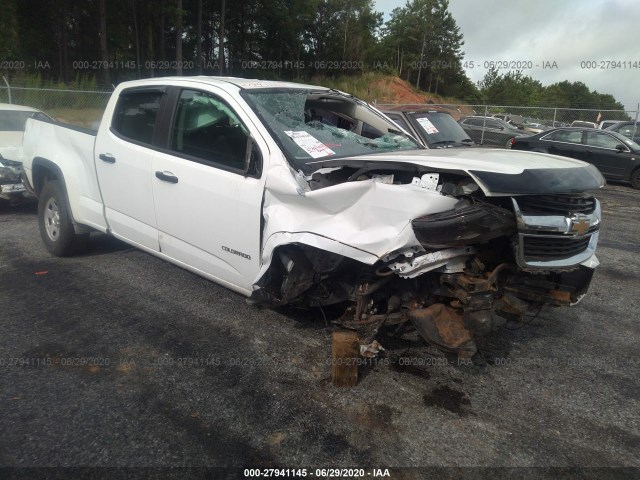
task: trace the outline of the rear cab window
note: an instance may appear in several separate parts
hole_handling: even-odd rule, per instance
[[[136,89],[132,91],[123,91],[120,95],[113,115],[111,128],[115,133],[124,138],[135,143],[151,145],[152,143],[155,126],[161,102],[164,92],[158,89],[150,90],[142,90]]]

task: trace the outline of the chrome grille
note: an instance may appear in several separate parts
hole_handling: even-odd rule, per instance
[[[514,238],[515,257],[519,266],[524,269],[573,268],[593,255],[598,241],[601,211],[599,203],[595,198],[587,195],[566,194],[568,195],[550,195],[511,197],[519,233]]]

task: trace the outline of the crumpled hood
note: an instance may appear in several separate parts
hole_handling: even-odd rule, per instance
[[[311,172],[324,167],[336,167],[344,165],[371,170],[399,168],[405,170],[415,169],[417,173],[438,172],[465,173],[474,179],[487,196],[493,196],[527,194],[546,194],[582,192],[599,188],[605,185],[605,180],[595,166],[581,161],[549,154],[498,149],[463,149],[415,150],[401,152],[383,153],[338,159],[307,162],[304,170]]]

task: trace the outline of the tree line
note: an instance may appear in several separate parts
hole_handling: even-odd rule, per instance
[[[568,88],[545,87],[516,71],[502,75],[492,70],[477,86],[467,76],[464,69],[463,35],[450,12],[448,0],[407,0],[405,6],[393,10],[387,23],[371,0],[0,0],[0,62],[0,71],[11,78],[37,73],[39,78],[71,84],[86,83],[88,78],[103,86],[137,78],[181,74],[229,75],[305,81],[315,78],[357,75],[369,71],[398,75],[416,88],[438,95],[463,99],[471,103],[494,102],[558,102],[562,105],[573,101]],[[603,97],[591,97],[603,103]]]
[[[564,108],[579,108],[603,110],[624,110],[624,106],[611,95],[592,91],[582,82],[574,82],[564,81],[545,86],[538,81],[520,71],[509,71],[502,74],[492,67],[485,75],[483,79],[477,84],[484,102],[494,105],[517,105]]]

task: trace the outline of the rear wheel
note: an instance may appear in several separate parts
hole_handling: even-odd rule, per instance
[[[89,234],[76,234],[74,228],[62,183],[57,180],[53,180],[46,183],[39,196],[38,215],[40,234],[44,244],[49,252],[57,256],[67,256],[84,250],[88,243]]]
[[[632,172],[630,180],[631,180],[632,187],[636,189],[640,189],[640,168],[638,168],[633,172]]]

